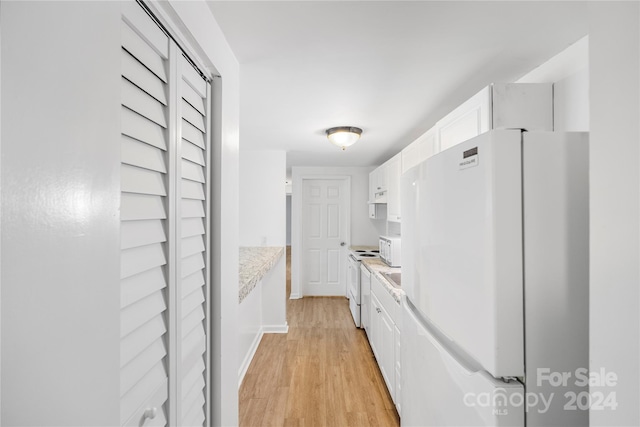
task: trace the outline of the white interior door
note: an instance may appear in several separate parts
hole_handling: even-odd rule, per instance
[[[346,289],[346,267],[348,230],[349,185],[348,179],[303,179],[302,218],[302,289],[303,295],[311,296],[332,295],[345,295]]]

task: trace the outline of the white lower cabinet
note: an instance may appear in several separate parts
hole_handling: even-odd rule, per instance
[[[399,345],[400,339],[400,325],[399,320],[400,306],[380,282],[378,278],[372,274],[371,279],[370,322],[368,337],[373,352],[375,356],[380,370],[390,394],[400,415],[399,393],[400,387],[400,368],[401,358]]]

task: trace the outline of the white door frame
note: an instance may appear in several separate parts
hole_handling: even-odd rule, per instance
[[[346,194],[347,202],[345,207],[347,220],[345,227],[346,227],[345,252],[350,245],[351,231],[351,176],[347,175],[302,175],[298,176],[294,173],[292,186],[291,239],[291,290],[290,299],[298,299],[304,297],[304,290],[301,285],[301,264],[302,258],[300,253],[302,249],[302,240],[303,236],[302,229],[302,196],[303,182],[306,180],[343,180],[346,184]],[[343,282],[346,287],[346,272],[342,278]]]

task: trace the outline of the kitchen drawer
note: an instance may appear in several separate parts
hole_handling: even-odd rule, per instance
[[[379,278],[373,274],[371,276],[371,292],[374,293],[382,305],[389,315],[392,321],[396,324],[400,324],[400,306],[382,283],[381,283]]]

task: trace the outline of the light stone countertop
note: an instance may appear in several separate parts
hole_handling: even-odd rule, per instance
[[[362,260],[362,264],[379,280],[388,292],[389,292],[396,302],[400,304],[401,298],[406,293],[401,289],[394,287],[382,273],[401,273],[401,268],[397,267],[390,267],[377,257],[373,259],[366,259]]]
[[[284,253],[284,247],[239,247],[239,302],[241,303],[251,292],[260,281],[274,266]]]

